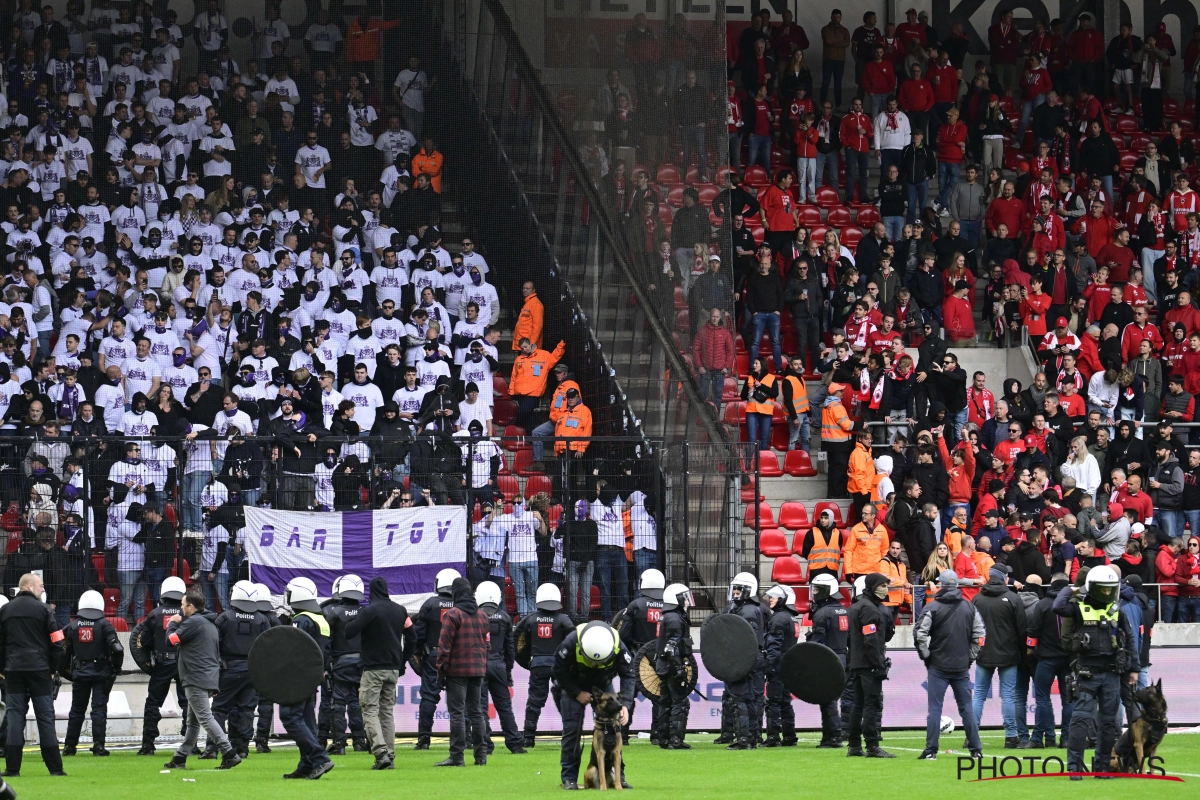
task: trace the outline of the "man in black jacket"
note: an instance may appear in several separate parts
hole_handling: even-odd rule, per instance
[[[750,360],[759,359],[759,347],[764,330],[768,332],[773,348],[773,370],[780,373],[783,369],[780,332],[781,313],[784,305],[783,287],[773,266],[770,249],[764,246],[758,250],[758,269],[747,278],[745,290],[746,308],[744,338],[751,343]]]
[[[918,381],[928,381],[937,395],[933,398],[943,403],[947,411],[947,421],[952,423],[947,430],[947,445],[952,448],[958,441],[959,434],[967,422],[968,413],[966,393],[967,371],[959,367],[958,358],[954,353],[946,352],[940,363],[930,364],[930,370],[923,378],[919,373]]]
[[[279,448],[279,507],[283,509],[306,510],[312,506],[314,489],[313,473],[323,446],[317,441],[328,434],[318,418],[310,418],[305,412],[296,411],[289,398],[281,403],[281,416],[273,421],[271,428]]]
[[[1049,585],[1051,578],[1050,566],[1046,564],[1045,558],[1040,549],[1041,530],[1034,527],[1030,531],[1027,539],[1017,544],[1016,548],[1008,554],[1007,564],[1012,571],[1010,576],[1013,586],[1019,590],[1023,589],[1029,575],[1038,575],[1042,585]]]
[[[707,89],[698,85],[696,71],[690,68],[686,74],[685,84],[675,90],[674,115],[683,142],[685,170],[692,162],[692,157],[695,156],[700,174],[699,179],[700,183],[709,183],[705,150],[705,123],[713,116],[708,113],[709,102]]]
[[[978,656],[988,633],[978,609],[963,599],[954,570],[944,570],[939,577],[939,591],[920,616],[914,630],[914,637],[919,656],[927,669],[927,690],[929,698],[925,750],[917,757],[921,760],[936,760],[939,746],[941,713],[947,687],[951,687],[966,731],[967,745],[974,759],[982,756],[978,721],[971,704],[970,667]]]
[[[393,714],[398,679],[406,670],[406,663],[414,649],[412,625],[405,607],[391,600],[386,578],[377,575],[370,581],[368,606],[359,609],[357,615],[345,622],[344,631],[348,638],[360,638],[362,670],[359,695],[368,746],[375,759],[374,770],[393,769],[395,728]]]
[[[937,161],[932,149],[924,143],[924,133],[914,132],[912,136],[912,143],[902,150],[900,160],[900,177],[906,186],[908,198],[907,221],[910,225],[915,222],[926,205],[928,193],[928,182],[936,172]]]
[[[0,645],[6,682],[7,716],[6,767],[4,776],[19,777],[23,756],[26,715],[31,701],[35,714],[42,758],[52,776],[65,776],[55,728],[52,674],[61,650],[64,635],[50,608],[40,599],[44,588],[40,575],[30,573],[20,576],[17,595],[0,610]]]
[[[680,278],[686,295],[695,274],[693,270],[694,246],[699,243],[707,244],[711,236],[711,227],[707,211],[699,205],[698,191],[690,186],[684,190],[683,206],[675,212],[670,237],[672,249],[674,253]],[[699,269],[703,270],[707,265],[701,264]]]
[[[145,551],[145,578],[155,604],[159,603],[159,592],[161,584],[171,573],[176,551],[176,531],[171,522],[165,519],[160,508],[151,502],[145,509],[142,528]]]
[[[889,578],[879,573],[873,573],[865,577],[863,590],[851,606],[848,616],[850,636],[849,671],[848,679],[853,686],[854,698],[848,733],[849,743],[847,755],[874,758],[895,758],[879,746],[883,705],[883,681],[887,679],[890,663],[886,655],[886,644],[893,636],[895,629],[892,612],[881,603],[888,595]],[[867,746],[865,753],[861,745],[865,737]]]
[[[827,646],[837,654],[845,668],[848,663],[848,611],[842,606],[838,579],[835,575],[824,574],[813,577],[810,589],[812,601],[809,612],[811,626],[805,640]],[[840,749],[842,739],[849,729],[851,712],[853,707],[853,686],[847,682],[839,699],[830,701],[821,705],[822,736],[817,749]]]
[[[1061,689],[1068,685],[1070,660],[1061,640],[1061,620],[1051,609],[1058,594],[1070,584],[1066,573],[1054,573],[1050,583],[1050,589],[1027,614],[1026,648],[1037,660],[1033,680],[1036,702],[1035,727],[1031,740],[1034,749],[1055,746],[1055,732],[1054,713],[1051,697],[1052,685],[1057,678],[1060,687],[1061,715],[1060,740],[1064,746],[1072,715],[1071,694]]]
[[[487,669],[480,697],[486,734],[488,756],[495,750],[491,738],[491,729],[487,708],[490,696],[508,748],[514,755],[527,753],[522,743],[522,735],[516,723],[509,691],[513,687],[512,670],[515,659],[516,638],[511,617],[502,606],[503,597],[500,587],[492,581],[482,581],[476,589],[475,597],[480,609],[489,615],[490,636]]]
[[[1005,573],[1001,567],[993,567],[989,574],[989,579],[973,602],[983,619],[987,632],[986,642],[979,656],[976,668],[973,709],[976,719],[981,719],[985,700],[990,692],[993,674],[998,674],[1005,734],[1005,749],[1018,749],[1017,714],[1024,714],[1025,710],[1016,708],[1016,698],[1018,663],[1024,658],[1024,644],[1026,637],[1026,616],[1023,601],[1005,584]],[[1027,738],[1020,749],[1031,748]]]

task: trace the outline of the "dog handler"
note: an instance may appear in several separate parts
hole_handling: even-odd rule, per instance
[[[632,657],[614,630],[604,621],[593,621],[579,627],[568,635],[556,652],[552,675],[562,693],[560,706],[563,729],[561,745],[561,778],[563,789],[578,790],[578,778],[582,755],[581,739],[585,710],[592,700],[591,690],[611,691],[613,677],[620,677],[620,699],[623,707],[619,720],[621,725],[627,724],[636,686]],[[622,788],[631,788],[621,775]]]

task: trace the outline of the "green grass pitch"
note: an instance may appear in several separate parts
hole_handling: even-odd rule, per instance
[[[1184,784],[1157,780],[1068,781],[1065,777],[974,783],[956,779],[956,754],[943,753],[935,763],[915,760],[923,745],[923,732],[886,732],[883,745],[898,756],[892,760],[846,759],[844,751],[815,749],[816,735],[802,735],[800,747],[731,752],[711,744],[714,735],[691,735],[691,751],[665,751],[637,739],[626,749],[627,778],[637,794],[667,798],[731,798],[800,791],[810,796],[855,799],[907,786],[922,797],[942,796],[948,790],[985,798],[1048,795],[1085,798],[1119,797],[1124,800],[1196,797],[1200,779],[1200,734],[1169,734],[1160,752],[1168,773],[1183,776]],[[545,738],[527,756],[513,756],[499,743],[486,768],[467,767],[434,769],[433,764],[447,755],[446,740],[435,740],[431,751],[414,752],[411,739],[399,739],[395,771],[371,772],[372,757],[362,752],[335,757],[336,768],[319,781],[282,781],[281,775],[296,768],[297,751],[283,746],[266,755],[254,755],[230,772],[215,771],[216,762],[190,758],[188,770],[160,774],[172,751],[161,748],[157,757],[139,757],[126,750],[101,760],[84,751],[65,760],[66,778],[49,778],[36,749],[26,750],[21,776],[10,781],[21,800],[91,800],[145,798],[286,797],[290,800],[337,797],[346,800],[369,800],[394,793],[423,798],[511,798],[560,797],[558,741]],[[984,732],[985,755],[1056,756],[1065,759],[1065,750],[1004,751],[1002,732]],[[961,730],[943,737],[942,748],[961,746]]]

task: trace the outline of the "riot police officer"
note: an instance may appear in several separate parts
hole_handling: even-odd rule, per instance
[[[182,613],[181,608],[186,586],[181,578],[170,576],[161,583],[159,604],[149,615],[136,625],[130,635],[131,649],[140,666],[144,663],[148,665],[150,674],[143,716],[142,746],[137,754],[153,756],[155,752],[155,741],[159,733],[160,710],[174,679],[177,700],[185,726],[187,718],[187,701],[178,677],[176,658],[176,646],[170,642],[166,634],[167,620]]]
[[[811,583],[810,630],[806,635],[806,641],[818,643],[830,648],[838,655],[845,669],[848,663],[849,624],[847,609],[841,605],[839,582],[833,575],[823,574],[815,577]],[[853,684],[847,679],[840,700],[840,719],[838,699],[820,705],[822,724],[822,736],[817,748],[840,748],[844,737],[848,732],[853,699]]]
[[[441,619],[444,612],[453,607],[452,582],[461,576],[455,569],[442,569],[435,576],[435,595],[427,599],[418,611],[414,625],[417,668],[421,678],[417,744],[414,750],[428,750],[435,711],[441,696],[441,691],[436,666],[441,628]]]
[[[364,722],[359,699],[359,689],[362,677],[361,636],[348,636],[345,628],[347,623],[357,617],[360,612],[360,604],[365,595],[363,583],[357,575],[348,574],[338,579],[332,588],[339,602],[325,608],[324,613],[330,623],[333,688],[331,711],[331,745],[328,751],[331,756],[345,754],[347,716],[354,751],[368,751]]]
[[[1083,753],[1090,727],[1098,720],[1099,731],[1092,772],[1107,772],[1118,731],[1117,717],[1121,702],[1120,685],[1123,680],[1135,685],[1140,667],[1140,657],[1136,648],[1129,620],[1118,604],[1120,580],[1115,570],[1106,566],[1096,566],[1088,572],[1081,591],[1078,586],[1064,587],[1052,605],[1055,613],[1072,623],[1068,640],[1068,625],[1063,625],[1064,645],[1074,656],[1075,699],[1068,739],[1068,771],[1074,773],[1084,772]],[[1080,780],[1079,776],[1073,775],[1071,780]]]
[[[894,758],[879,746],[883,708],[883,681],[887,679],[890,662],[886,655],[886,642],[894,635],[895,627],[892,612],[881,603],[888,595],[889,579],[880,573],[873,573],[864,577],[862,592],[857,596],[848,613],[849,639],[849,681],[853,687],[853,702],[848,729],[849,745],[847,755],[874,758]],[[865,753],[862,747],[864,737],[867,745]]]
[[[260,634],[271,627],[269,620],[258,610],[256,586],[248,581],[239,581],[231,588],[230,599],[231,608],[224,610],[214,621],[220,636],[220,652],[223,667],[220,676],[220,687],[212,706],[213,716],[219,726],[226,729],[234,751],[245,759],[253,733],[253,714],[258,702],[258,696],[251,683],[247,661],[251,647]],[[210,741],[200,759],[215,758],[217,754],[216,744]]]
[[[258,706],[258,719],[255,734],[256,753],[262,754],[270,753],[269,740],[271,734],[274,717],[274,705],[268,698],[260,696]],[[257,610],[266,616],[271,628],[283,624],[274,609],[269,588],[263,584],[255,583]]]
[[[529,683],[523,733],[523,747],[530,748],[535,746],[539,718],[550,691],[551,675],[555,652],[564,639],[574,628],[569,616],[562,611],[561,594],[557,586],[550,584],[541,584],[535,594],[536,611],[520,620],[516,627],[517,640],[527,648],[530,666],[529,671]],[[555,695],[555,705],[559,706],[559,697]]]
[[[694,603],[688,586],[676,583],[666,587],[662,594],[663,608],[658,630],[655,658],[655,670],[660,679],[661,707],[660,713],[661,727],[658,736],[661,748],[672,750],[692,749],[685,741],[690,703],[689,695],[691,688],[686,669],[688,660],[693,652],[687,610]]]
[[[766,698],[767,735],[764,747],[796,746],[795,718],[791,694],[784,686],[781,673],[783,656],[797,643],[799,625],[794,615],[796,611],[794,591],[789,587],[778,584],[766,592],[765,597],[772,613],[767,629],[765,653],[767,667]]]
[[[487,749],[489,756],[494,749],[487,712],[489,692],[503,733],[506,745],[513,754],[526,754],[521,735],[515,721],[509,689],[513,686],[512,671],[515,658],[515,646],[516,638],[511,618],[502,605],[503,594],[499,586],[491,581],[482,581],[474,593],[479,608],[489,615],[490,640],[486,674],[480,697],[486,727]]]
[[[657,639],[657,625],[662,613],[663,605],[662,599],[665,586],[665,577],[661,571],[652,568],[644,571],[640,577],[639,596],[632,601],[618,617],[614,623],[625,647],[635,658],[644,643]],[[667,742],[660,739],[660,727],[665,727],[665,722],[660,721],[661,711],[659,701],[649,698],[652,705],[651,744],[661,745]],[[623,731],[626,744],[629,739],[629,725]],[[633,709],[629,715],[632,721]]]
[[[765,659],[760,655],[751,673],[741,680],[727,683],[722,700],[722,735],[715,743],[733,742],[726,749],[735,750],[755,749],[760,742],[763,711],[763,697],[765,682]],[[758,580],[748,572],[736,574],[730,584],[728,596],[729,603],[723,613],[739,615],[750,624],[754,632],[761,652],[765,644],[766,614],[757,597]]]
[[[316,698],[315,694],[300,704],[279,706],[280,720],[290,738],[295,741],[300,753],[300,760],[296,770],[282,776],[286,779],[317,779],[334,768],[334,764],[317,738],[317,722],[315,718]],[[317,599],[317,588],[311,579],[300,577],[290,581],[285,588],[285,602],[292,612],[291,625],[316,640],[322,651],[327,671],[330,667],[330,628]]]
[[[612,678],[620,677],[619,699],[623,706],[619,721],[621,725],[627,724],[636,684],[631,653],[622,646],[618,634],[604,621],[591,621],[569,633],[555,652],[551,674],[560,695],[560,706],[563,728],[560,755],[560,777],[564,789],[578,789],[578,777],[582,756],[581,739],[585,710],[592,700],[591,692],[596,689],[606,692],[612,691]],[[621,788],[631,788],[621,775]]]
[[[67,756],[75,755],[89,699],[91,699],[92,751],[95,756],[109,756],[109,751],[105,747],[108,698],[116,670],[114,666],[123,658],[124,651],[114,627],[104,616],[104,598],[98,591],[90,590],[83,593],[78,603],[78,617],[66,627],[64,661],[71,666],[72,701],[62,755]]]

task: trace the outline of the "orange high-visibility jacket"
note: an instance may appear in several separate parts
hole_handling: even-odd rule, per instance
[[[521,339],[528,338],[538,350],[542,348],[544,309],[543,305],[535,293],[526,297],[514,330],[512,345],[512,350],[519,351]]]
[[[592,416],[590,411],[582,402],[572,408],[567,408],[565,412],[556,423],[555,437],[590,437],[592,433]],[[586,452],[589,442],[585,441],[570,442],[571,451]],[[567,450],[567,442],[559,441],[555,445],[555,453],[561,455]]]
[[[583,394],[578,384],[573,380],[568,379],[559,384],[556,388],[551,400],[549,413],[550,421],[556,423],[565,414],[567,407],[566,394],[568,390],[573,388],[581,394]]]
[[[849,460],[848,475],[848,491],[853,494],[869,494],[872,489],[872,482],[876,474],[870,447],[865,445],[861,441],[856,443]]]
[[[510,391],[512,395],[539,397],[544,393],[551,370],[561,359],[565,351],[565,342],[560,342],[552,354],[538,348],[528,355],[519,355],[514,362],[510,380]]]
[[[897,606],[906,602],[911,604],[911,593],[905,590],[905,585],[907,581],[907,569],[902,562],[893,562],[885,558],[878,563],[876,571],[888,577],[889,581],[888,597],[883,604],[889,606]]]
[[[885,527],[877,522],[874,530],[869,531],[861,521],[850,530],[845,546],[845,573],[858,575],[874,573],[887,551],[889,540]]]

